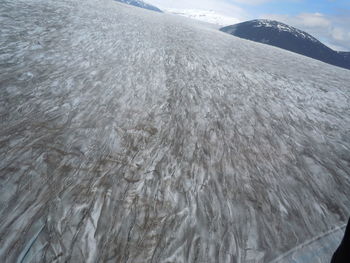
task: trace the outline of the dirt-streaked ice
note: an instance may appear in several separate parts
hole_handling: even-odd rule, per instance
[[[350,211],[350,75],[348,71],[275,48],[239,39],[184,19],[140,9],[105,0],[70,1],[36,0],[1,0],[0,8],[0,262],[7,262],[243,262],[268,262],[274,260],[312,259],[327,263],[340,238],[342,230]]]

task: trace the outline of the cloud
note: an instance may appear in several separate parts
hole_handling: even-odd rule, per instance
[[[331,21],[324,15],[320,13],[301,13],[295,16],[288,15],[272,14],[266,14],[261,16],[262,18],[266,18],[280,21],[289,24],[306,27],[311,28],[323,28],[328,27],[331,25]]]
[[[296,18],[300,24],[310,27],[327,27],[331,25],[331,21],[326,18],[323,14],[317,13],[310,14],[308,13],[303,13],[296,16]]]
[[[345,40],[346,36],[346,34],[345,30],[344,30],[340,28],[334,28],[331,33],[333,38],[336,40],[341,41]]]
[[[240,4],[249,5],[262,5],[268,3],[274,2],[283,3],[289,3],[293,2],[296,3],[301,2],[306,0],[227,0],[227,2],[232,2]],[[332,1],[333,0],[328,0],[328,1]],[[335,1],[337,0],[334,0]]]
[[[244,4],[253,5],[257,5],[266,3],[274,1],[275,0],[232,0],[235,2]]]
[[[280,21],[305,31],[317,38],[322,42],[332,48],[338,50],[350,50],[350,30],[348,26],[350,23],[350,16],[345,14],[341,15],[327,15],[319,13],[301,13],[294,16],[290,15],[268,14],[263,15],[259,18],[265,18]]]

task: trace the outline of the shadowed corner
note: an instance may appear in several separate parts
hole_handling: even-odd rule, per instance
[[[343,239],[341,243],[335,252],[332,258],[331,263],[345,263],[349,262],[350,258],[350,217],[348,221],[348,222]]]
[[[346,224],[344,224],[314,237],[302,243],[283,254],[268,263],[295,263],[324,262],[330,262],[332,255],[339,244],[343,235]]]

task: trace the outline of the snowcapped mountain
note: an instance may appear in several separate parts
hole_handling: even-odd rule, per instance
[[[330,64],[345,68],[350,69],[350,59],[340,53],[333,50],[325,45],[309,34],[286,24],[276,21],[262,19],[258,20],[254,20],[245,22],[222,28],[220,30],[238,37],[278,47],[316,59]]]
[[[114,0],[116,1],[127,4],[142,8],[158,12],[163,12],[160,9],[154,6],[144,2],[140,0]]]
[[[280,49],[237,38],[205,26],[200,22],[171,15],[152,12],[107,0],[1,0],[0,5],[0,242],[0,262],[136,263],[145,262],[207,263],[327,262],[339,243],[350,211],[350,137],[350,71]]]
[[[165,11],[168,13],[174,14],[201,21],[221,26],[224,26],[240,22],[237,18],[235,18],[228,16],[220,14],[212,10],[208,10],[188,9],[166,9]]]

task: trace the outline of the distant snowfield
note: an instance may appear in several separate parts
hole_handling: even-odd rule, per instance
[[[221,26],[233,25],[234,24],[241,22],[239,19],[224,15],[223,15],[211,10],[186,9],[165,9],[164,11],[167,13],[174,14],[201,21]]]
[[[170,15],[153,12],[107,0],[1,0],[0,5],[0,119],[0,262],[225,262],[294,262],[328,262],[341,237],[344,225],[350,213],[350,108],[350,76],[348,71],[276,48],[240,39],[204,26],[199,22]]]
[[[144,2],[140,0],[115,0],[126,4],[127,4],[142,8],[154,11],[161,12],[162,12],[161,10],[156,7]]]

